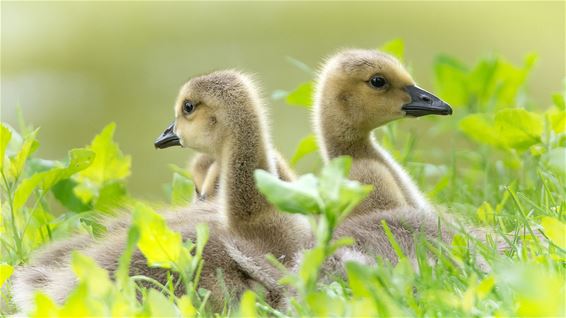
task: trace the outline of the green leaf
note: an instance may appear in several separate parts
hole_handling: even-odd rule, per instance
[[[145,303],[148,307],[150,312],[150,317],[179,317],[180,315],[173,303],[169,300],[161,293],[154,289],[150,289],[146,298],[145,299]]]
[[[37,292],[35,295],[34,302],[35,307],[33,312],[29,316],[33,318],[56,317],[59,317],[59,309],[56,303],[50,298],[46,295],[41,292]]]
[[[22,146],[20,150],[14,157],[10,158],[10,166],[8,175],[10,180],[14,180],[18,178],[21,174],[23,170],[25,164],[31,154],[35,152],[39,146],[39,144],[36,140],[36,135],[38,130],[36,130],[26,137]]]
[[[549,237],[551,241],[562,249],[566,249],[566,224],[555,218],[546,216],[548,217],[542,217],[541,224],[547,237]]]
[[[529,147],[540,142],[541,137],[543,130],[543,121],[541,116],[535,113],[527,111],[523,109],[505,109],[495,113],[495,122],[496,130],[500,138],[506,145],[508,147],[521,150],[525,150]]]
[[[110,213],[114,208],[122,206],[126,202],[127,196],[126,197],[127,191],[124,183],[120,181],[109,181],[103,185],[99,190],[98,188],[97,198],[94,207],[97,210]]]
[[[333,159],[322,169],[319,187],[320,195],[324,202],[326,207],[325,212],[332,222],[343,218],[372,191],[373,187],[369,185],[363,185],[356,181],[348,180],[347,177],[351,168],[352,158],[344,156]]]
[[[88,288],[88,293],[89,297],[105,297],[112,289],[112,284],[110,280],[108,272],[102,268],[91,258],[81,254],[76,251],[72,253],[72,259],[71,263],[72,269],[80,282],[84,283]]]
[[[557,93],[552,95],[552,99],[554,104],[558,109],[562,111],[566,111],[566,95],[560,94],[561,93]]]
[[[546,112],[547,117],[549,122],[552,129],[555,133],[561,133],[566,132],[566,111],[561,111],[556,109],[556,108],[552,108]]]
[[[242,296],[241,298],[240,305],[240,316],[243,317],[254,318],[258,316],[258,314],[256,308],[256,295],[253,291],[249,290],[246,290]]]
[[[291,160],[291,165],[295,166],[299,160],[300,160],[305,156],[318,150],[318,146],[315,134],[310,134],[305,137],[301,139],[299,143]]]
[[[373,279],[370,269],[367,267],[355,262],[346,262],[346,269],[349,285],[352,291],[352,294],[354,297],[369,298],[371,297],[370,283],[374,280]]]
[[[320,195],[324,201],[332,202],[333,203],[338,201],[342,184],[349,172],[352,164],[352,159],[346,156],[342,156],[332,160],[322,168],[319,186]]]
[[[299,106],[310,108],[313,104],[313,99],[314,83],[311,81],[304,83],[300,84],[296,89],[288,94],[286,98],[286,103],[290,105]]]
[[[325,259],[325,255],[324,246],[319,246],[305,252],[299,271],[299,276],[302,280],[308,284],[314,284],[321,266]]]
[[[7,146],[12,136],[12,134],[10,130],[2,124],[0,122],[0,171],[2,171],[4,162],[4,159],[6,151]]]
[[[459,127],[462,132],[475,141],[496,147],[508,149],[515,149],[523,151],[527,149],[531,146],[540,142],[543,129],[543,121],[540,115],[521,109],[504,109],[499,111],[495,114],[494,118],[487,114],[473,114],[466,117],[460,121]]]
[[[3,285],[6,281],[12,274],[14,270],[13,267],[7,264],[2,263],[1,265],[0,263],[0,287],[4,286]]]
[[[83,212],[88,210],[92,207],[83,203],[74,193],[74,188],[78,185],[75,181],[69,178],[60,181],[52,188],[52,192],[54,196],[63,206],[71,211],[76,212]]]
[[[68,178],[75,173],[88,167],[92,163],[95,156],[92,151],[85,149],[74,149],[69,152],[69,162],[67,167],[57,167],[43,172],[37,173],[28,178],[23,180],[18,186],[15,192],[13,204],[16,211],[20,209],[25,203],[35,188],[38,187],[43,191],[47,191],[60,181]]]
[[[83,171],[77,176],[79,181],[88,180],[97,185],[101,185],[107,181],[118,180],[122,180],[130,175],[131,160],[131,156],[124,156],[119,148],[118,144],[113,141],[113,137],[116,126],[114,122],[104,127],[103,131],[94,138],[89,148],[96,153],[96,157],[91,166]]]
[[[394,56],[402,62],[403,62],[404,58],[405,50],[405,45],[403,40],[401,39],[393,39],[393,40],[386,42],[378,49]]]
[[[281,180],[277,177],[263,170],[256,170],[255,173],[256,184],[260,192],[266,197],[268,201],[275,205],[280,210],[292,213],[309,214],[317,214],[321,212],[320,200],[317,189],[317,179],[311,174],[304,175],[294,182],[286,182]]]
[[[171,203],[174,205],[186,205],[191,202],[191,199],[194,192],[194,185],[192,181],[188,178],[184,176],[174,172],[171,191]]]
[[[462,63],[454,58],[443,55],[439,55],[435,60],[434,66],[435,78],[435,90],[441,98],[454,107],[466,106],[468,102],[468,93],[465,86],[467,79],[468,68]]]
[[[133,223],[139,228],[140,234],[140,238],[137,244],[139,249],[147,259],[149,265],[167,268],[173,267],[174,263],[178,261],[182,248],[182,239],[180,234],[169,229],[165,222],[164,217],[155,212],[148,206],[139,203],[134,210],[133,217]]]

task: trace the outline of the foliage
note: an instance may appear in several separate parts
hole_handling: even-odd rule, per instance
[[[494,232],[507,234],[509,249],[504,253],[498,253],[494,242],[479,243],[469,236],[469,228],[459,229],[453,243],[447,246],[418,237],[417,261],[414,265],[397,249],[400,260],[395,266],[381,259],[372,267],[350,262],[345,265],[347,280],[320,281],[321,268],[337,249],[352,243],[350,239],[331,241],[333,230],[349,212],[370,191],[368,187],[347,179],[351,159],[340,158],[325,165],[318,177],[308,173],[294,182],[284,182],[262,171],[256,173],[258,187],[274,205],[284,212],[302,214],[310,219],[316,239],[315,247],[304,252],[300,268],[292,273],[285,269],[283,282],[293,290],[289,312],[281,312],[269,307],[261,295],[248,290],[244,294],[239,308],[227,308],[222,314],[238,314],[249,317],[262,316],[553,316],[564,316],[566,227],[566,88],[551,97],[552,106],[539,105],[530,99],[525,89],[529,74],[535,64],[536,56],[530,54],[519,67],[499,56],[486,57],[471,67],[452,57],[440,55],[434,63],[436,93],[455,108],[452,119],[423,118],[418,124],[425,125],[434,122],[436,130],[454,139],[451,153],[443,149],[441,164],[431,163],[435,151],[420,152],[419,137],[399,129],[398,122],[380,130],[379,140],[411,173],[432,200],[448,208],[459,218]],[[208,238],[206,226],[197,226],[197,241],[183,241],[180,235],[168,227],[163,217],[153,210],[152,204],[132,198],[126,190],[132,159],[122,153],[113,137],[115,124],[108,125],[85,147],[71,150],[64,161],[41,159],[33,156],[39,146],[37,130],[21,129],[23,136],[5,123],[0,128],[1,213],[0,218],[0,284],[7,285],[15,267],[28,261],[30,254],[46,243],[81,233],[100,238],[106,230],[101,218],[122,209],[132,211],[132,223],[128,231],[127,245],[114,278],[86,255],[73,252],[70,263],[79,283],[64,304],[58,305],[44,294],[37,294],[35,316],[209,316],[206,307],[208,292],[198,288],[203,249]],[[173,178],[166,190],[171,205],[183,205],[190,201],[194,190],[190,175],[182,168],[172,166]],[[143,253],[150,265],[168,269],[170,281],[164,286],[149,277],[129,275],[130,257],[137,249]],[[313,81],[307,81],[290,92],[278,91],[290,106],[312,106]],[[291,161],[293,165],[317,151],[316,138],[310,135],[302,139]],[[384,50],[407,61],[402,40],[395,40],[380,46]],[[473,248],[479,250],[491,272],[483,270],[469,251]],[[179,298],[170,291],[181,284],[187,293]],[[3,304],[11,301],[4,285],[1,296]],[[310,68],[295,59],[292,64],[310,72]],[[549,239],[549,244],[539,238],[538,231]],[[428,255],[436,255],[437,261],[432,265]],[[389,235],[391,246],[398,246],[393,236]],[[391,234],[384,222],[385,232]]]

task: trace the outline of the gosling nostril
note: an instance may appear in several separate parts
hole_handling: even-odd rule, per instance
[[[421,100],[425,102],[430,103],[432,102],[432,100],[429,96],[425,95],[421,95]]]

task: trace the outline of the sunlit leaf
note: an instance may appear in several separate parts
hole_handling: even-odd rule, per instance
[[[187,318],[194,317],[196,316],[197,312],[196,308],[195,308],[190,299],[187,295],[183,295],[183,296],[177,299],[176,303],[179,310],[182,316]]]
[[[542,217],[541,224],[544,230],[544,232],[551,240],[555,244],[561,248],[566,250],[566,224],[555,218],[551,217]]]
[[[150,289],[146,298],[145,302],[148,307],[150,312],[150,316],[155,317],[178,317],[180,316],[173,303],[169,300],[161,293],[154,289]]]
[[[539,142],[543,131],[543,122],[541,116],[535,113],[527,111],[523,109],[505,109],[495,113],[495,127],[500,139],[510,148],[525,150],[532,145]]]
[[[487,114],[473,114],[468,116],[461,120],[459,126],[460,130],[472,139],[478,142],[501,148],[505,148],[516,149],[524,151],[533,145],[540,142],[543,129],[543,124],[542,117],[538,114],[521,109],[504,109],[497,112],[494,117]]]
[[[311,81],[299,85],[296,89],[288,94],[286,98],[286,103],[290,105],[299,106],[310,108],[313,104],[313,99],[314,83]]]
[[[3,169],[4,159],[7,146],[12,136],[11,131],[6,127],[2,124],[0,122],[0,171]]]
[[[79,281],[87,285],[89,297],[103,297],[111,291],[112,285],[107,271],[102,268],[91,258],[81,254],[78,252],[73,252],[71,261],[72,269]]]
[[[192,196],[194,192],[194,185],[192,181],[188,178],[184,176],[174,172],[171,191],[171,204],[176,205],[184,205],[188,204],[191,200]]]
[[[402,62],[403,62],[405,53],[405,45],[403,40],[401,39],[394,39],[392,40],[387,42],[382,45],[379,49],[384,52],[385,52],[394,56]]]
[[[256,308],[256,295],[253,291],[249,290],[246,290],[242,296],[241,298],[240,305],[240,313],[241,317],[245,317],[254,318],[258,316],[258,314]]]
[[[318,146],[315,134],[310,134],[305,137],[301,139],[290,161],[293,166],[297,164],[297,162],[307,155],[315,152],[318,150]]]
[[[182,239],[179,233],[174,232],[168,228],[163,217],[155,212],[150,208],[140,203],[134,210],[133,216],[134,224],[139,228],[140,234],[140,238],[137,245],[140,250],[147,259],[149,265],[167,268],[171,268],[178,259],[182,249]]]
[[[10,158],[10,164],[9,171],[8,175],[11,180],[17,179],[21,174],[23,170],[24,166],[30,155],[36,151],[39,146],[39,144],[36,139],[36,135],[38,130],[36,130],[26,137],[19,152],[15,156]]]
[[[565,95],[558,93],[551,96],[554,104],[558,109],[562,111],[566,111],[566,95]]]
[[[255,174],[256,184],[258,188],[266,198],[280,210],[292,213],[309,214],[316,214],[320,212],[320,199],[318,195],[316,178],[310,174],[302,176],[295,182],[286,182],[281,180],[277,177],[263,170],[256,170]]]
[[[82,181],[86,179],[96,184],[100,185],[109,180],[120,180],[125,178],[130,175],[131,157],[123,155],[117,144],[113,140],[114,132],[116,127],[115,123],[111,123],[104,128],[103,131],[94,138],[89,148],[96,153],[96,158],[90,167],[78,174],[78,179]]]
[[[75,173],[84,169],[92,163],[94,158],[94,154],[92,151],[85,149],[74,149],[69,152],[69,163],[67,167],[57,167],[47,171],[37,173],[26,179],[21,182],[15,192],[13,202],[14,210],[19,210],[25,203],[35,188],[38,187],[44,191],[48,190],[61,180],[68,178]]]
[[[4,264],[0,264],[0,287],[3,286],[4,282],[12,275],[13,271],[14,270],[12,266],[2,263]]]
[[[440,97],[452,106],[457,107],[466,106],[468,103],[468,93],[465,86],[468,70],[468,68],[462,63],[454,58],[443,55],[441,55],[436,58],[434,65],[435,79],[435,90],[439,97]]]
[[[53,300],[46,295],[40,292],[37,292],[34,299],[35,308],[29,316],[35,318],[46,317],[60,317],[59,312],[59,308]]]

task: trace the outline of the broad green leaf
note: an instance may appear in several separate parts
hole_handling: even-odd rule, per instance
[[[35,188],[38,187],[44,191],[48,190],[61,180],[68,178],[77,172],[88,167],[93,162],[94,154],[92,151],[85,149],[74,149],[69,152],[69,163],[67,167],[57,167],[50,170],[35,174],[21,182],[16,189],[13,202],[14,210],[18,210],[21,209]]]
[[[300,177],[296,182],[286,182],[281,180],[277,177],[263,170],[256,170],[255,173],[256,184],[260,192],[266,197],[268,201],[275,205],[280,210],[292,213],[309,214],[317,214],[321,212],[320,200],[317,189],[317,180],[311,173]]]
[[[299,271],[299,276],[303,281],[314,285],[316,279],[321,266],[323,264],[325,257],[325,252],[323,246],[319,246],[305,252],[303,258]]]
[[[552,99],[554,104],[558,109],[562,111],[566,111],[566,95],[560,94],[561,93],[557,93],[552,95]]]
[[[110,213],[117,207],[121,207],[126,201],[127,197],[127,191],[124,183],[120,181],[113,180],[105,183],[96,193],[97,197],[94,207],[97,210],[105,212]]]
[[[453,58],[444,55],[440,55],[435,60],[434,66],[435,78],[435,90],[438,96],[454,107],[467,106],[469,97],[465,85],[467,82],[467,74],[469,71],[465,65],[459,61]]]
[[[36,139],[36,135],[38,130],[36,130],[26,137],[19,152],[15,156],[10,158],[10,166],[8,175],[11,180],[17,179],[21,174],[23,170],[24,166],[30,155],[36,151],[39,146],[39,144]]]
[[[258,316],[258,314],[256,308],[256,295],[253,291],[249,290],[246,290],[242,296],[240,303],[240,316],[243,317],[254,318]]]
[[[194,317],[197,315],[197,311],[190,299],[188,295],[184,295],[179,298],[177,298],[176,303],[179,310],[182,316],[183,317],[187,318]]]
[[[542,117],[538,114],[521,109],[504,109],[496,112],[494,118],[487,114],[473,114],[468,116],[461,120],[459,126],[460,130],[472,139],[478,142],[501,148],[516,149],[522,151],[526,150],[531,146],[540,142],[543,129],[543,124]]]
[[[7,264],[0,264],[0,287],[2,287],[4,283],[12,274],[14,269],[13,268],[13,267]],[[1,295],[1,291],[0,293]]]
[[[70,294],[67,298],[59,313],[59,317],[99,317],[108,315],[104,307],[105,307],[98,297],[92,297],[89,292],[89,288],[88,283],[83,282],[79,282],[77,286]]]
[[[319,184],[320,197],[326,202],[327,201],[333,203],[338,201],[342,184],[349,172],[351,167],[352,161],[351,157],[342,156],[344,157],[339,157],[332,160],[323,167],[321,172]]]
[[[133,217],[133,223],[139,228],[140,234],[140,238],[137,244],[139,249],[147,259],[149,265],[167,268],[173,267],[173,264],[178,261],[182,248],[182,239],[180,234],[169,229],[165,222],[164,218],[147,206],[139,203],[134,210]]]
[[[551,240],[555,244],[561,248],[566,250],[566,224],[555,218],[551,217],[542,217],[541,224],[544,230],[544,232]]]
[[[373,278],[370,269],[367,267],[355,262],[347,262],[345,268],[346,266],[346,271],[350,288],[354,297],[369,298],[371,297],[371,293],[370,289],[372,284]]]
[[[114,122],[104,127],[103,131],[94,138],[89,148],[96,153],[96,158],[90,167],[78,174],[78,180],[88,180],[97,185],[101,185],[106,182],[113,180],[121,180],[129,176],[131,164],[131,157],[123,155],[117,144],[113,141],[113,137],[116,126]]]
[[[7,146],[12,136],[11,131],[6,127],[2,124],[0,122],[0,171],[3,169],[4,159]]]
[[[46,295],[40,292],[35,294],[34,303],[35,307],[34,311],[29,316],[33,318],[56,317],[60,317],[59,312],[59,308],[55,302],[50,298]]]
[[[393,40],[386,42],[378,49],[394,56],[402,62],[404,61],[405,49],[405,45],[403,40],[401,39],[393,39]]]
[[[291,165],[295,166],[299,160],[300,160],[305,156],[318,150],[318,146],[315,134],[310,134],[305,137],[301,139],[291,159]]]
[[[92,207],[83,203],[77,196],[74,192],[74,188],[79,184],[70,178],[59,181],[52,189],[54,196],[63,206],[71,211],[76,212],[83,212],[88,210]]]
[[[194,185],[192,181],[188,178],[184,176],[174,172],[171,191],[171,204],[176,205],[186,205],[191,202],[191,199],[194,192]]]
[[[180,317],[179,313],[172,302],[166,298],[163,294],[154,289],[150,289],[146,298],[145,299],[145,303],[149,308],[151,318],[152,317]]]
[[[563,110],[561,111],[555,108],[552,108],[546,112],[547,117],[549,122],[552,129],[555,133],[561,133],[566,132],[566,111]]]
[[[529,147],[539,142],[543,131],[543,121],[540,115],[523,109],[505,109],[495,113],[495,127],[500,139],[505,143],[507,147],[521,150],[525,150]]]
[[[312,81],[300,84],[296,89],[288,94],[286,98],[286,103],[290,105],[299,106],[310,108],[313,104],[313,99],[314,83]]]
[[[462,119],[459,123],[459,129],[466,135],[470,138],[480,143],[484,143],[496,147],[501,147],[503,146],[495,129],[493,119],[486,114],[471,114]]]
[[[477,298],[481,301],[485,299],[493,289],[495,285],[496,281],[494,276],[490,275],[482,280],[478,285],[476,289],[476,294]]]
[[[107,271],[100,267],[93,259],[78,252],[73,252],[71,264],[73,272],[74,272],[80,282],[84,283],[87,287],[88,291],[88,297],[97,297],[101,298],[106,296],[112,289],[112,285]]]

